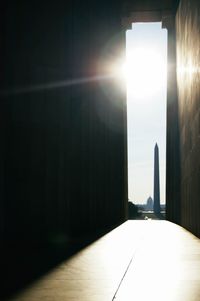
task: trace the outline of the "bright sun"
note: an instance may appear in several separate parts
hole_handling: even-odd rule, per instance
[[[133,49],[127,53],[126,62],[124,66],[124,74],[126,78],[127,86],[127,92],[136,99],[143,99],[149,96],[154,96],[158,90],[160,90],[164,85],[166,81],[166,66],[165,61],[161,54],[155,49],[135,48],[137,49]]]

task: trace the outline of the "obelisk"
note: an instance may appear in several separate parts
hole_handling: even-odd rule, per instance
[[[159,172],[159,149],[157,143],[156,144],[154,150],[154,212],[155,214],[159,214],[160,212],[160,189]]]

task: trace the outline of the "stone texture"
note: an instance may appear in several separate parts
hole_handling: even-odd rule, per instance
[[[177,59],[178,100],[179,114],[180,131],[181,183],[181,225],[182,225],[200,237],[200,184],[199,186],[200,177],[200,107],[199,103],[200,99],[200,5],[199,1],[193,0],[182,0],[180,2],[176,18]]]

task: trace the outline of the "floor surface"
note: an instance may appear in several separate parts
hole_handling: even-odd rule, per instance
[[[43,276],[21,292],[9,299],[13,301],[108,301],[114,300],[117,301],[127,301],[131,300],[136,301],[200,301],[200,240],[184,229],[176,225],[166,221],[152,220],[144,221],[128,221],[79,252],[75,255],[66,261],[61,263],[47,274]]]

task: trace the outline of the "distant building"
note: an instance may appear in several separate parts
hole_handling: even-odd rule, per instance
[[[153,201],[152,197],[150,197],[147,199],[146,206],[146,210],[149,211],[153,211]]]

